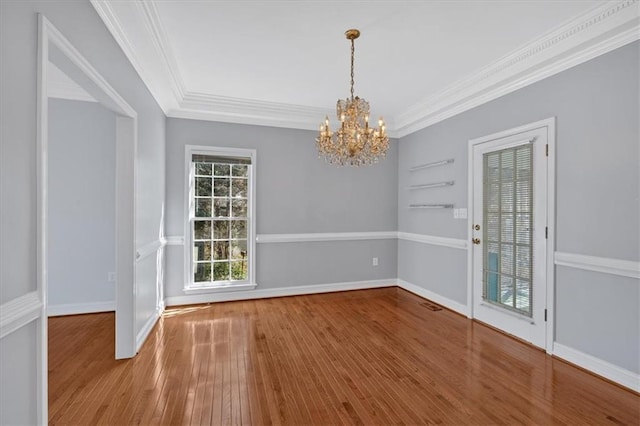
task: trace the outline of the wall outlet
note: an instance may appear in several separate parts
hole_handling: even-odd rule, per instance
[[[108,282],[115,282],[116,280],[116,273],[114,272],[108,272]]]
[[[372,260],[372,265],[374,266],[378,266],[379,263],[378,258],[379,257],[373,257]]]

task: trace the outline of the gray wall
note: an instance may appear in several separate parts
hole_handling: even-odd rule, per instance
[[[554,76],[405,137],[399,143],[398,227],[400,231],[465,239],[467,222],[453,219],[451,212],[408,210],[410,177],[407,169],[413,165],[454,157],[454,165],[433,169],[433,178],[456,179],[455,187],[430,190],[429,196],[464,207],[467,202],[467,148],[468,140],[553,116],[557,117],[556,230],[556,251],[635,261],[640,260],[639,137],[639,43],[635,42]],[[640,349],[638,281],[617,276],[558,268],[556,279],[556,341],[634,372],[640,372]],[[466,304],[466,257],[454,254],[452,249],[435,247],[427,250],[416,243],[401,241],[399,245],[399,277]],[[462,272],[450,278],[443,290],[442,280],[447,278],[443,270]]]
[[[36,157],[36,138],[37,13],[44,14],[138,113],[138,155],[137,159],[138,209],[136,241],[140,245],[159,239],[164,201],[164,166],[165,118],[162,112],[88,1],[83,0],[64,2],[0,1],[0,206],[0,303],[5,303],[30,291],[36,290]],[[0,424],[34,424],[36,410],[35,379],[36,327],[28,326],[0,340],[2,359],[0,373]],[[155,266],[150,273],[154,277],[140,281],[137,302],[138,325],[155,311],[157,289],[156,284],[157,271]],[[11,365],[11,376],[23,381],[17,393],[15,383],[9,380],[6,354],[22,361]]]
[[[369,167],[351,168],[330,166],[318,159],[315,144],[315,132],[267,127],[219,123],[179,119],[167,119],[167,236],[184,236],[184,179],[185,145],[201,145],[257,149],[257,184],[256,225],[258,234],[318,233],[339,232],[394,231],[397,226],[396,193],[397,189],[397,143],[392,141],[387,158],[379,164]],[[257,288],[267,288],[391,278],[396,278],[396,240],[360,241],[257,244]],[[166,296],[183,296],[183,246],[168,246],[167,258]],[[379,257],[380,265],[374,268],[370,259],[375,256]]]
[[[115,271],[115,114],[98,103],[50,99],[49,104],[49,270],[48,303],[50,308],[61,305],[107,302],[115,303],[115,283],[108,281],[108,273]]]

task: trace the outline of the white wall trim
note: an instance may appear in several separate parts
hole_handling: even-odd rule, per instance
[[[353,232],[331,233],[308,233],[286,234],[257,234],[256,243],[281,243],[304,242],[335,241],[373,240],[386,239],[397,239],[397,232],[393,231],[383,231],[381,232]]]
[[[408,282],[398,278],[397,282],[397,286],[412,293],[441,305],[462,315],[467,316],[467,307],[466,305],[443,296],[417,285]]]
[[[196,295],[178,296],[171,296],[166,298],[165,303],[168,306],[184,305],[208,303],[280,297],[299,295],[318,294],[323,293],[356,290],[379,288],[396,286],[396,281],[394,277],[393,279],[387,279],[323,284],[265,289],[219,293],[213,293]]]
[[[53,64],[49,63],[47,96],[51,98],[71,100],[90,102],[98,102],[92,96],[65,74],[57,67]]]
[[[37,319],[41,316],[43,305],[37,291],[33,291],[20,296],[0,305],[0,339]]]
[[[166,239],[166,245],[173,246],[177,246],[184,245],[184,237],[182,236],[168,236],[164,239]]]
[[[258,285],[254,283],[243,283],[241,284],[236,284],[220,286],[198,287],[191,287],[183,288],[183,292],[188,295],[202,294],[211,293],[219,293],[252,290]]]
[[[140,352],[140,349],[153,329],[155,325],[160,318],[164,310],[164,303],[161,303],[157,308],[153,315],[149,317],[138,333],[136,337],[136,353]]]
[[[146,2],[138,1],[134,3],[143,19],[149,35],[151,38],[156,51],[164,66],[164,70],[170,75],[171,88],[175,97],[178,99],[183,98],[186,91],[184,80],[181,76],[177,62],[166,36],[166,32],[158,16],[158,13],[154,2]]]
[[[432,245],[440,246],[457,249],[462,249],[466,250],[469,246],[467,240],[461,239],[420,234],[404,232],[397,232],[398,239]]]
[[[84,303],[65,304],[53,305],[48,305],[47,312],[48,317],[84,314],[116,311],[115,300],[113,301],[94,302]]]
[[[179,102],[179,107],[167,112],[167,117],[227,122],[231,123],[311,130],[317,130],[318,117],[331,116],[336,112],[329,109],[310,106],[290,104],[220,96],[196,92],[187,92]],[[396,136],[391,131],[390,136]]]
[[[144,19],[141,13],[142,9],[133,2],[111,2],[100,0],[90,0],[92,5],[130,62],[165,114],[170,110],[178,107],[178,101],[172,89],[176,85],[170,78],[168,71],[156,53],[156,58],[151,55],[155,48]],[[135,37],[139,32],[135,34],[129,33],[118,16],[137,16],[136,27],[145,28],[144,39]]]
[[[598,358],[554,341],[553,348],[553,355],[592,372],[605,378],[611,380],[636,392],[640,392],[640,375],[631,371],[625,369]]]
[[[160,238],[160,239],[152,241],[138,248],[136,252],[136,261],[138,262],[151,255],[157,253],[157,251],[167,245],[167,240],[164,238]]]
[[[87,76],[103,95],[111,101],[109,107],[119,113],[127,116],[133,118],[137,117],[137,113],[104,78],[56,28],[43,16],[43,23],[47,28],[47,35],[48,41],[54,44],[62,53],[67,58],[81,71],[83,75]]]
[[[640,279],[640,262],[618,259],[593,256],[572,253],[560,252],[555,252],[555,265],[564,266],[583,270],[592,271],[620,276]]]
[[[69,86],[64,86],[59,84],[49,89],[48,96],[49,98],[67,100],[89,102],[97,102],[94,98],[89,95],[84,91],[77,90],[73,87]]]

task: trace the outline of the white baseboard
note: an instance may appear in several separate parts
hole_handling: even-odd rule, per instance
[[[619,384],[636,392],[640,392],[640,374],[635,373],[573,348],[554,342],[553,347],[553,355],[592,372],[596,374]]]
[[[396,279],[383,279],[381,280],[375,280],[312,285],[291,287],[283,287],[268,289],[262,289],[221,293],[215,293],[181,296],[173,296],[165,298],[165,305],[170,306],[195,304],[244,300],[301,295],[367,289],[396,286]]]
[[[138,353],[140,349],[153,329],[156,323],[162,314],[164,310],[164,303],[161,303],[156,310],[154,314],[150,316],[143,326],[139,332],[136,337],[136,353]]]
[[[115,301],[107,301],[103,302],[96,302],[72,304],[48,305],[47,308],[47,313],[48,317],[94,313],[115,311]]]
[[[397,282],[398,287],[441,305],[462,315],[467,316],[468,312],[467,306],[458,302],[440,295],[417,285],[398,279]]]

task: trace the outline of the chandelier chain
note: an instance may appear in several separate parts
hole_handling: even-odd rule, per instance
[[[351,39],[351,98],[353,101],[354,97],[354,60],[355,46],[354,39]]]

